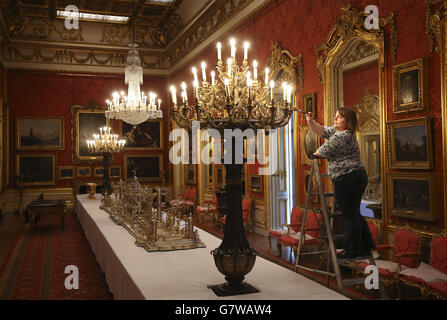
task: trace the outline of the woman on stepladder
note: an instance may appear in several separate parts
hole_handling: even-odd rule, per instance
[[[355,134],[357,124],[357,120],[355,112],[349,108],[341,107],[337,109],[334,121],[334,125],[327,127],[321,125],[314,120],[312,113],[307,113],[306,118],[308,125],[313,132],[324,139],[329,139],[313,154],[319,158],[326,158],[328,161],[328,173],[333,183],[334,187],[335,200],[343,215],[345,222],[345,232],[346,236],[343,250],[337,254],[337,258],[341,259],[368,256],[371,250],[375,249],[375,245],[370,232],[366,221],[360,213],[360,203],[368,182],[367,174],[363,165],[360,159],[360,152],[358,143]]]

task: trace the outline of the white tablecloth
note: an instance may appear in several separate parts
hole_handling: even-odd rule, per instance
[[[135,246],[135,239],[122,227],[115,224],[109,217],[107,213],[99,209],[99,200],[88,200],[86,195],[77,195],[75,210],[85,234],[105,275],[108,286],[115,299],[185,300],[208,300],[221,299],[244,300],[259,300],[268,299],[272,300],[331,299],[347,299],[346,297],[313,281],[258,256],[252,270],[246,277],[244,281],[259,289],[259,293],[226,297],[218,297],[206,286],[225,283],[224,276],[217,269],[210,251],[220,246],[221,240],[199,228],[199,235],[206,248],[160,252],[148,252],[143,248]]]

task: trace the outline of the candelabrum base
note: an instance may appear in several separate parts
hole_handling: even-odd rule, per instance
[[[207,287],[213,291],[216,295],[222,297],[238,295],[246,294],[250,294],[259,292],[261,291],[246,282],[242,282],[237,285],[230,285],[229,282],[217,285],[208,285]]]

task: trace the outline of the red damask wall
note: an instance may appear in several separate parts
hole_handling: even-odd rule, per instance
[[[439,208],[438,223],[442,226],[444,221],[442,167],[442,157],[440,83],[440,56],[436,53],[431,53],[425,27],[426,11],[425,1],[417,0],[311,0],[282,0],[272,2],[260,12],[224,36],[220,40],[224,44],[223,58],[228,57],[229,41],[230,37],[235,37],[238,41],[238,60],[242,60],[242,42],[246,40],[251,42],[251,48],[249,52],[249,61],[256,57],[262,69],[270,54],[272,41],[279,43],[280,47],[289,51],[295,56],[302,54],[304,67],[304,88],[298,91],[298,101],[302,101],[302,95],[316,92],[317,98],[317,120],[322,124],[324,116],[322,103],[323,99],[323,87],[319,80],[317,69],[317,58],[315,46],[327,40],[331,28],[336,24],[341,13],[340,9],[343,2],[351,4],[362,11],[369,5],[377,5],[380,17],[385,17],[394,12],[399,43],[396,60],[393,62],[390,43],[389,28],[388,26],[385,39],[386,65],[386,91],[387,115],[388,120],[393,120],[424,116],[432,117],[434,121],[435,171],[438,177],[437,181],[438,199]],[[427,112],[404,115],[394,114],[392,100],[392,66],[420,58],[426,56],[429,60],[430,106]],[[189,62],[170,77],[169,84],[173,83],[178,87],[182,81],[192,82],[191,66],[199,67],[202,60],[206,61],[208,66],[215,64],[217,57],[217,51],[214,44],[202,52],[197,58]],[[298,187],[298,197],[300,204],[304,204],[304,187]],[[304,177],[304,171],[310,168],[303,164],[298,173],[299,177]],[[299,124],[304,125],[305,121],[301,118]]]
[[[86,105],[92,102],[104,106],[106,99],[110,98],[113,92],[123,90],[127,92],[127,87],[124,82],[124,76],[116,75],[74,75],[51,72],[39,72],[8,70],[8,101],[10,113],[9,150],[9,181],[10,185],[15,185],[16,154],[33,154],[37,151],[15,151],[16,116],[63,116],[65,131],[65,149],[58,151],[42,151],[41,154],[56,154],[57,166],[67,166],[72,165],[71,110],[71,105]],[[163,101],[162,106],[164,114],[167,114],[166,93],[166,77],[151,77],[145,76],[142,90],[146,92],[151,91],[156,91]],[[122,165],[123,155],[119,154],[114,156],[114,160],[111,165]],[[72,180],[57,180],[57,186],[66,187],[71,185]],[[166,137],[168,133],[168,119],[164,117],[163,126]],[[78,165],[81,166],[102,167],[102,162]],[[114,120],[114,129],[117,133],[119,129],[119,122]],[[169,142],[165,138],[163,150],[167,150]],[[168,158],[164,155],[164,169],[168,164]],[[103,178],[81,178],[90,180]],[[126,154],[134,154],[139,152],[126,152]]]

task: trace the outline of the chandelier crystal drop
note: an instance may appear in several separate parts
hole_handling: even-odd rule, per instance
[[[140,85],[143,84],[143,69],[141,65],[141,60],[138,52],[136,49],[137,45],[133,43],[130,45],[132,49],[128,52],[127,61],[127,65],[125,69],[125,83],[128,84],[128,92],[127,97],[122,90],[120,95],[117,91],[113,95],[112,100],[107,100],[108,109],[105,113],[105,116],[109,119],[119,119],[134,126],[134,127],[148,119],[153,119],[162,118],[163,114],[161,108],[161,99],[156,100],[157,96],[155,93],[149,92],[149,97],[140,91]]]

